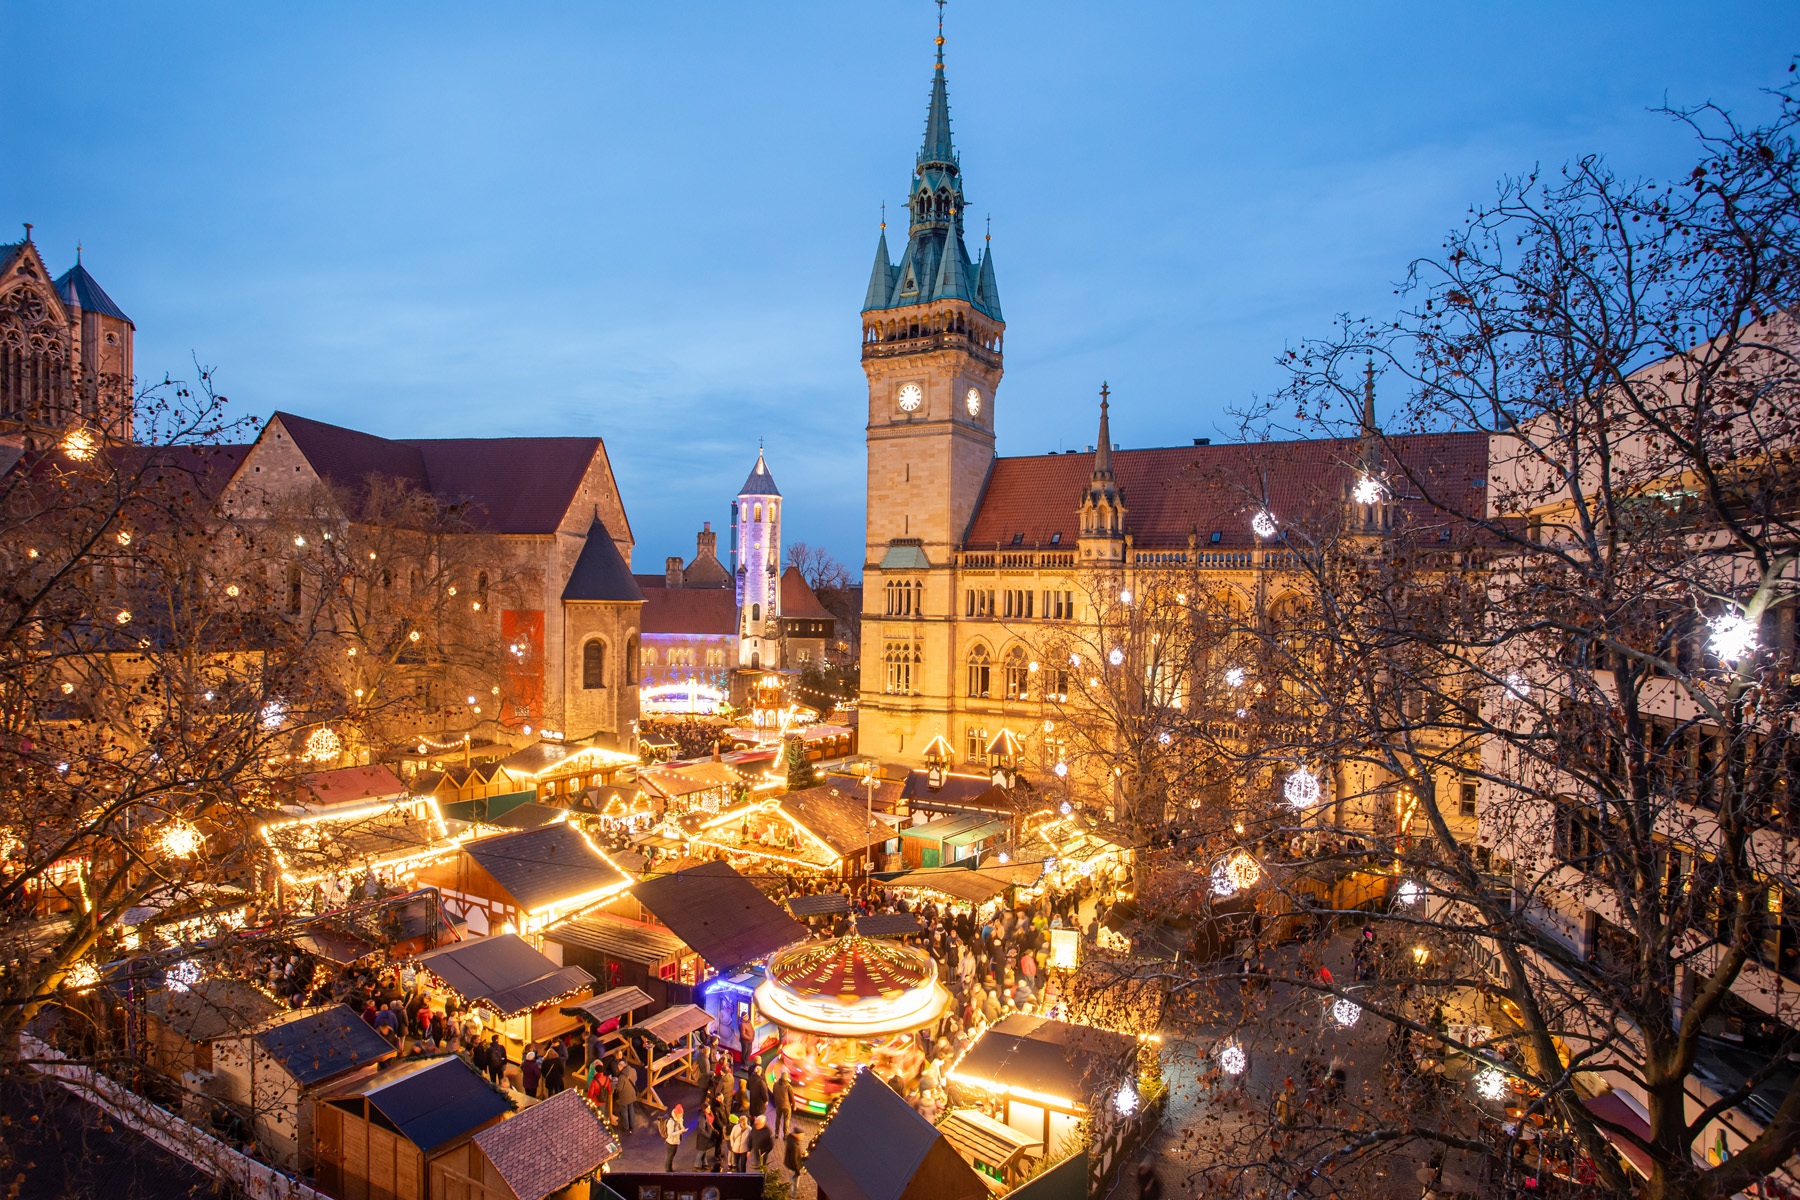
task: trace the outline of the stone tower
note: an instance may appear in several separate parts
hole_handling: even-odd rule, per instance
[[[944,565],[965,534],[994,453],[995,391],[1002,375],[1003,324],[991,251],[972,261],[964,243],[965,197],[959,162],[951,141],[941,22],[924,139],[909,188],[910,236],[898,264],[891,262],[883,225],[863,309],[862,360],[869,386],[867,441],[867,560],[879,564],[891,545],[916,547],[931,564]]]
[[[740,662],[742,666],[775,668],[780,666],[780,576],[782,549],[780,523],[782,499],[759,447],[758,460],[737,496],[735,533],[738,550],[735,580],[739,614]]]
[[[1079,543],[1082,565],[1120,567],[1125,564],[1127,535],[1125,521],[1127,512],[1123,490],[1117,483],[1112,463],[1112,447],[1109,422],[1109,388],[1102,384],[1099,429],[1090,481],[1081,499]]]

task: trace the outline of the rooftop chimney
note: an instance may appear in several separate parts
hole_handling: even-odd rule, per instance
[[[679,556],[672,556],[665,559],[665,586],[669,589],[680,589],[683,585],[683,559]]]
[[[1210,446],[1210,437],[1206,438],[1193,438],[1193,446]]]
[[[704,522],[702,531],[697,535],[697,559],[716,558],[717,536],[711,529],[710,522]]]

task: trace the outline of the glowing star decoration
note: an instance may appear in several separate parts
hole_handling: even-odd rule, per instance
[[[1734,662],[1750,653],[1756,646],[1756,626],[1741,615],[1729,614],[1713,622],[1709,646],[1722,661]]]
[[[287,716],[287,707],[284,701],[277,700],[270,700],[263,705],[260,712],[260,718],[262,726],[265,730],[273,730],[278,729]]]
[[[1065,800],[1060,803],[1059,810],[1062,815],[1067,816],[1071,814],[1073,810],[1072,804],[1069,801]],[[1066,773],[1066,765],[1064,768],[1059,774]],[[1063,764],[1058,765],[1063,767]]]
[[[1124,660],[1124,654],[1122,650],[1118,648],[1113,648],[1108,655],[1108,660],[1112,665],[1117,666],[1122,664]]]
[[[1120,603],[1130,604],[1133,598],[1130,589],[1120,591]]]
[[[1233,688],[1241,687],[1244,683],[1246,678],[1245,671],[1238,667],[1232,667],[1227,670],[1224,677],[1227,685]]]
[[[65,436],[60,443],[62,451],[71,459],[84,462],[93,458],[98,444],[93,434],[85,429],[75,429]]]
[[[1353,495],[1356,502],[1363,504],[1373,504],[1378,502],[1383,498],[1385,491],[1384,485],[1377,479],[1371,476],[1363,475],[1359,479],[1354,489]]]
[[[1210,878],[1211,891],[1214,896],[1223,899],[1228,898],[1236,894],[1238,888],[1232,876],[1225,863],[1220,863],[1214,870]]]
[[[120,531],[116,536],[117,543],[122,546],[129,546],[132,540],[132,534],[128,531]]]
[[[1222,866],[1235,891],[1249,888],[1257,882],[1262,873],[1261,867],[1249,853],[1239,850],[1225,861]]]
[[[67,695],[72,694],[75,689],[73,683],[65,682],[60,685],[61,694]]]
[[[1242,1045],[1234,1040],[1228,1040],[1218,1051],[1217,1060],[1221,1070],[1225,1073],[1232,1076],[1242,1075],[1248,1066],[1247,1055]]]
[[[1139,1106],[1140,1098],[1135,1088],[1128,1084],[1124,1084],[1114,1098],[1114,1107],[1121,1116],[1130,1116],[1136,1112]]]
[[[1515,700],[1524,700],[1528,698],[1528,685],[1525,679],[1520,673],[1512,672],[1505,677],[1504,686],[1508,695]]]
[[[296,535],[293,540],[293,544],[297,547],[303,547],[307,544],[304,536]]]
[[[1069,660],[1070,664],[1075,667],[1079,667],[1081,664],[1081,659],[1078,653],[1071,653]]]
[[[419,631],[415,630],[409,633],[409,639],[415,643],[421,640],[422,635]]]
[[[1476,1077],[1474,1085],[1477,1093],[1483,1100],[1498,1101],[1504,1098],[1507,1088],[1506,1076],[1499,1070],[1492,1068],[1487,1068]]]
[[[1252,517],[1251,526],[1254,535],[1261,539],[1271,539],[1277,534],[1277,525],[1273,516],[1266,510],[1260,510]]]
[[[1423,890],[1417,882],[1408,879],[1400,885],[1397,895],[1399,902],[1409,906],[1417,903],[1423,897]]]
[[[322,727],[310,733],[305,746],[306,757],[315,761],[325,761],[337,758],[342,748],[342,740],[330,727]]]
[[[230,597],[236,598],[240,593],[240,589],[237,584],[227,585],[226,594]]]
[[[1317,777],[1306,767],[1298,767],[1287,776],[1284,785],[1284,796],[1290,806],[1297,809],[1307,808],[1317,803],[1320,797],[1320,785]]]
[[[184,821],[176,820],[163,831],[158,842],[159,847],[164,854],[172,858],[191,858],[199,852],[205,841],[204,836],[192,825]]]
[[[65,986],[77,991],[85,991],[97,985],[100,981],[100,973],[96,965],[89,961],[82,961],[74,966],[66,975],[64,980]]]
[[[203,978],[203,973],[198,963],[192,960],[181,960],[166,969],[164,977],[165,986],[170,992],[186,993]]]
[[[122,625],[127,624],[132,620],[132,613],[128,610],[122,610],[116,614],[116,622]]]
[[[1066,762],[1059,761],[1053,768],[1055,774],[1060,778],[1067,777],[1069,769]]]
[[[1349,1028],[1354,1026],[1359,1020],[1363,1010],[1360,1005],[1346,998],[1338,998],[1331,1007],[1332,1020],[1341,1028]]]
[[[1172,740],[1171,734],[1166,731],[1159,733],[1157,741],[1160,745],[1167,746],[1171,744]]]

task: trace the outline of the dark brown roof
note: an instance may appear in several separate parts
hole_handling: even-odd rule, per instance
[[[986,1200],[988,1193],[980,1178],[944,1141],[940,1132],[871,1070],[860,1072],[829,1123],[822,1129],[810,1149],[805,1168],[814,1178],[819,1193],[835,1200],[898,1200],[914,1191],[910,1186],[926,1167],[928,1158],[942,1145],[951,1162],[935,1164],[940,1172],[928,1177],[935,1200]]]
[[[521,908],[529,910],[626,882],[628,878],[597,852],[579,831],[564,821],[532,829],[480,839],[464,845],[465,852],[511,895]]]
[[[839,856],[846,856],[893,837],[893,829],[868,815],[869,805],[864,797],[843,792],[828,784],[780,796],[778,803],[783,812],[825,841]]]
[[[654,966],[687,950],[682,940],[666,929],[633,921],[602,917],[566,921],[546,931],[542,936],[565,946],[574,946],[607,954],[614,958]]]
[[[539,534],[556,532],[566,517],[580,485],[596,456],[604,453],[602,439],[565,437],[422,439],[388,439],[277,411],[269,423],[279,422],[320,477],[358,494],[371,474],[406,482],[445,501],[473,500],[466,517],[475,528],[505,534]]]
[[[654,1002],[648,994],[633,985],[613,989],[600,995],[563,1008],[563,1012],[570,1015],[583,1014],[596,1025],[615,1019],[641,1008],[648,1008]],[[549,938],[556,941],[553,931]]]
[[[900,794],[915,807],[952,809],[977,808],[986,811],[1011,811],[1013,807],[1005,789],[994,783],[990,776],[969,776],[945,772],[939,790],[930,789],[928,772],[922,769],[910,771]]]
[[[590,1173],[619,1154],[619,1146],[594,1109],[588,1105],[579,1090],[565,1090],[515,1116],[474,1135],[473,1140],[518,1200],[539,1200]]]
[[[1136,1069],[1136,1039],[1124,1034],[1017,1013],[1002,1018],[978,1037],[959,1061],[955,1075],[1068,1099],[1075,1105],[1089,1105],[1099,1091]]]
[[[467,1001],[480,1001],[504,1017],[547,1003],[593,982],[593,977],[580,967],[561,967],[514,934],[500,934],[461,942],[416,956],[414,961]]]
[[[732,590],[713,588],[674,588],[643,586],[644,606],[641,611],[641,631],[646,634],[728,635],[736,633],[738,611]]]
[[[1126,526],[1138,548],[1186,548],[1190,531],[1197,532],[1200,545],[1242,549],[1257,545],[1249,523],[1254,511],[1265,506],[1281,521],[1293,521],[1340,502],[1353,475],[1361,443],[1356,438],[1122,450],[1111,457],[1127,510]],[[1011,546],[1018,534],[1022,546],[1049,547],[1053,534],[1061,533],[1060,547],[1073,548],[1079,533],[1078,510],[1093,470],[1093,454],[1053,454],[995,460],[965,544],[975,549]],[[1387,455],[1389,481],[1403,510],[1416,520],[1433,520],[1430,508],[1415,498],[1419,490],[1395,471],[1396,462],[1410,463],[1459,505],[1481,504],[1487,471],[1487,435],[1476,433],[1444,433],[1391,439]],[[1213,530],[1222,534],[1219,544],[1209,542]]]
[[[790,566],[783,573],[780,580],[781,615],[785,618],[809,620],[835,620],[834,614],[824,608],[798,568]]]
[[[640,903],[716,970],[721,971],[752,962],[808,935],[804,928],[728,864],[712,862],[640,882],[629,889]]]

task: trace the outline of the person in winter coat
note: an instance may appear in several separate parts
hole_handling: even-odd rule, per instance
[[[779,1134],[785,1136],[789,1133],[793,1112],[793,1093],[785,1068],[778,1068],[771,1095],[776,1115],[776,1127]]]
[[[789,1129],[784,1138],[784,1151],[783,1164],[790,1174],[790,1188],[797,1187],[797,1181],[802,1165],[801,1135],[797,1129]]]
[[[747,1080],[748,1112],[753,1119],[763,1117],[767,1110],[769,1102],[768,1086],[761,1071],[753,1067]]]
[[[535,1050],[526,1050],[522,1064],[522,1089],[527,1096],[537,1097],[542,1067]]]
[[[774,1146],[774,1136],[767,1127],[766,1115],[759,1113],[754,1118],[753,1127],[748,1139],[748,1150],[754,1157],[756,1169],[761,1172],[766,1169],[768,1157]]]
[[[703,1107],[696,1132],[694,1171],[708,1170],[707,1163],[710,1158],[712,1172],[717,1172],[719,1168],[718,1152],[721,1140],[720,1131],[714,1111],[711,1107]]]
[[[486,1063],[490,1080],[497,1086],[501,1084],[508,1059],[505,1047],[499,1034],[494,1034],[486,1049],[487,1058]]]
[[[745,1171],[750,1138],[750,1126],[747,1120],[739,1119],[733,1124],[729,1139],[729,1144],[732,1155],[733,1171],[741,1173]]]
[[[661,1131],[666,1148],[665,1173],[673,1173],[674,1161],[685,1132],[684,1113],[683,1106],[677,1104],[670,1109],[668,1114],[661,1124]]]
[[[614,1089],[614,1097],[618,1112],[617,1119],[621,1133],[627,1134],[633,1131],[634,1123],[633,1111],[638,1099],[638,1094],[629,1064],[621,1064]]]
[[[553,1043],[547,1050],[541,1065],[543,1090],[546,1097],[554,1096],[564,1089],[565,1067],[564,1060]]]

